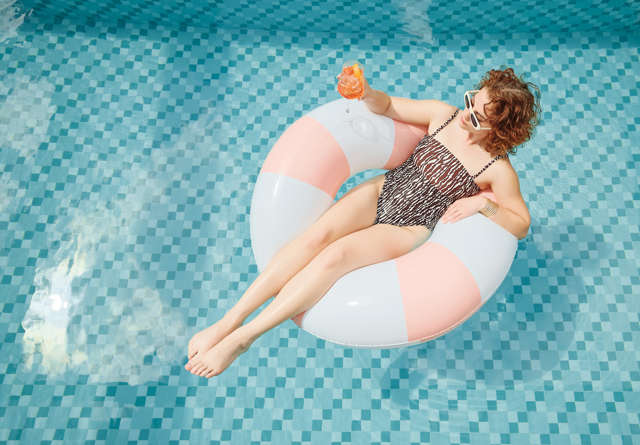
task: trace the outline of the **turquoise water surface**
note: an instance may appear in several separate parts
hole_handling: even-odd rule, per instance
[[[635,2],[514,2],[507,9],[499,2],[317,2],[230,2],[106,0],[48,2],[32,0],[5,6],[0,46],[0,327],[0,444],[227,444],[640,444],[640,329],[639,228],[640,98],[639,4]],[[492,299],[460,327],[431,342],[409,348],[389,350],[350,349],[317,339],[288,321],[263,335],[221,375],[208,380],[184,371],[188,341],[194,333],[222,317],[258,275],[249,237],[249,210],[256,177],[273,144],[290,124],[321,104],[339,98],[334,82],[344,59],[364,61],[371,86],[395,96],[439,99],[461,107],[462,97],[489,69],[510,66],[541,87],[543,115],[535,136],[511,158],[533,220],[529,235],[521,241],[511,272]],[[372,170],[350,177],[337,196],[382,171]]]

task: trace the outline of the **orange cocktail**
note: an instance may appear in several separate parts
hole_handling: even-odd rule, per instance
[[[352,63],[344,64],[341,74],[337,76],[339,80],[337,87],[338,92],[345,98],[350,99],[361,98],[364,93],[364,74],[363,76],[364,69],[359,63],[356,62]]]

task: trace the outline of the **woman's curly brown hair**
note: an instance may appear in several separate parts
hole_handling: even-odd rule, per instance
[[[493,155],[504,154],[515,154],[517,146],[529,140],[535,127],[539,123],[541,110],[539,102],[540,96],[540,89],[531,82],[526,82],[516,75],[511,67],[503,70],[490,70],[482,79],[477,87],[478,91],[486,86],[490,101],[487,105],[487,118],[492,129],[487,138],[487,148]],[[529,88],[535,92],[535,96]]]

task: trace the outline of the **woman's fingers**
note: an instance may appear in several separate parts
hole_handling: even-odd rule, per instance
[[[363,76],[364,94],[365,95],[369,94],[368,93],[371,89],[366,78],[366,77]]]

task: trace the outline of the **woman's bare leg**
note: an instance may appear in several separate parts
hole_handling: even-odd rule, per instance
[[[313,306],[331,287],[339,278],[352,270],[400,256],[410,251],[426,239],[429,233],[428,229],[415,230],[383,224],[369,227],[350,234],[336,241],[327,247],[307,265],[285,284],[274,300],[255,318],[245,325],[240,327],[203,355],[194,360],[192,365],[186,368],[196,375],[208,377],[219,374],[239,355],[247,349],[263,333]]]
[[[188,347],[188,357],[191,361],[198,352],[205,352],[242,324],[246,318],[266,301],[277,294],[286,283],[330,243],[346,235],[370,226],[375,219],[377,200],[382,184],[383,176],[379,175],[364,182],[353,188],[331,207],[306,231],[279,250],[262,273],[258,276],[235,305],[226,313],[220,321],[195,334],[190,341]]]

